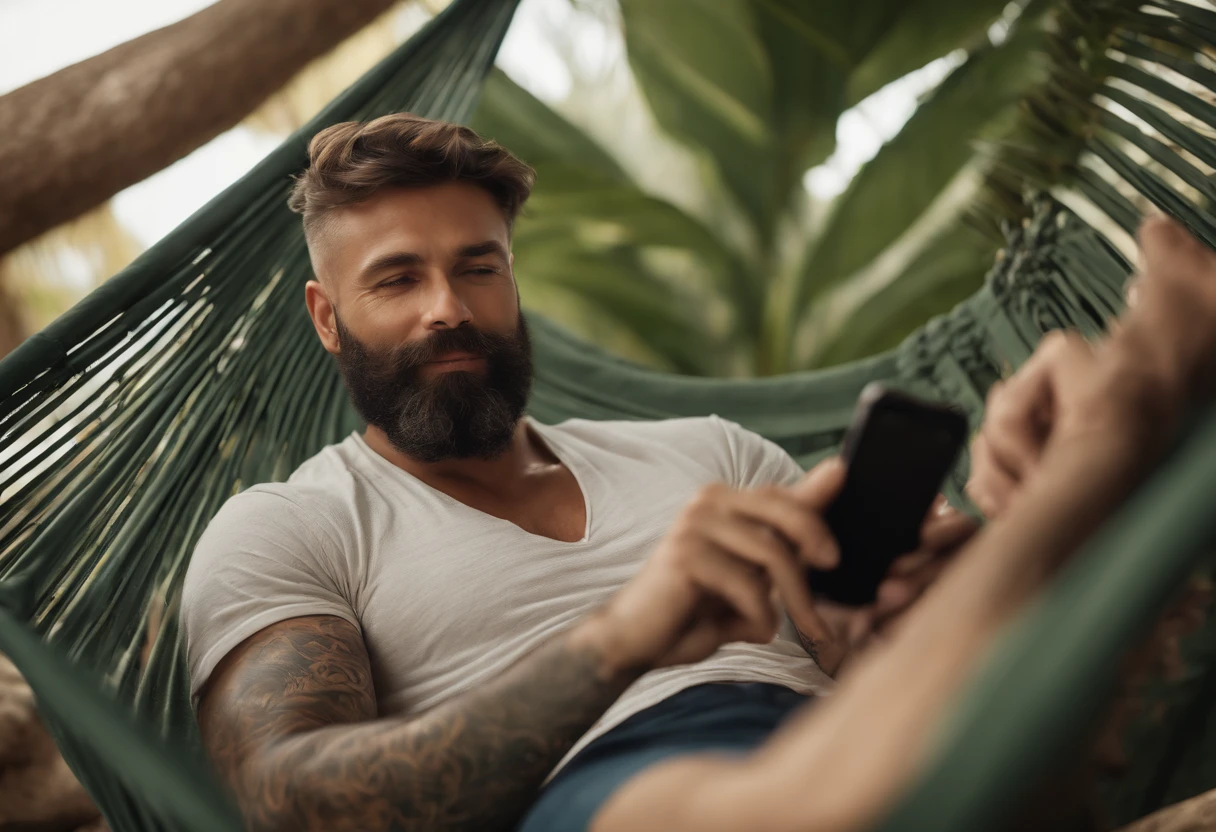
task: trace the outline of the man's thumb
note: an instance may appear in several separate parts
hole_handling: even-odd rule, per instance
[[[806,473],[802,479],[792,486],[791,490],[795,498],[812,510],[823,511],[835,498],[839,492],[844,481],[845,465],[839,457],[833,456],[821,462]]]

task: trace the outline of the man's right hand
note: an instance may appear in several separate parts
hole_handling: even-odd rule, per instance
[[[613,672],[640,671],[703,660],[727,642],[767,643],[775,637],[780,621],[779,600],[797,621],[820,621],[805,580],[805,567],[834,568],[839,557],[838,546],[820,517],[843,483],[843,465],[834,458],[814,468],[798,486],[737,490],[720,483],[705,486],[684,509],[641,571],[582,626],[598,640],[608,666]]]
[[[1112,453],[1132,454],[1147,462],[1163,449],[1187,403],[1211,391],[1216,375],[1216,256],[1167,217],[1147,218],[1139,233],[1143,274],[1134,281],[1128,309],[1111,327],[1111,335],[1095,347],[1074,334],[1051,333],[1016,375],[991,390],[984,425],[972,444],[972,474],[967,492],[989,518],[1000,514],[1036,469],[1048,446],[1093,436]]]

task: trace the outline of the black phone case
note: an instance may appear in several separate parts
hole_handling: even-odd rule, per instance
[[[879,584],[896,558],[918,547],[921,525],[965,441],[968,431],[966,417],[950,406],[927,402],[873,383],[862,392],[853,421],[844,438],[841,454],[848,468],[841,492],[825,513],[825,520],[840,545],[841,555],[838,567],[832,570],[808,569],[808,579],[813,592],[845,605],[859,606],[874,602]]]

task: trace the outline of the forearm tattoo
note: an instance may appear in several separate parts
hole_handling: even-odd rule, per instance
[[[799,628],[795,623],[794,628],[796,631],[801,645],[810,658],[818,665],[820,661],[819,651],[816,642]]]
[[[356,628],[338,618],[319,616],[288,621],[252,641],[214,689],[206,692],[199,721],[209,755],[235,795],[249,830],[511,830],[527,810],[547,774],[628,685],[629,679],[601,679],[598,657],[591,648],[573,648],[562,635],[546,643],[496,679],[414,719],[376,718],[375,699],[366,651]]]

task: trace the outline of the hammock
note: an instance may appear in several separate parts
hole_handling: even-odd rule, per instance
[[[242,179],[0,365],[0,645],[27,677],[64,755],[116,830],[238,830],[241,824],[204,766],[190,706],[176,615],[181,580],[198,534],[228,496],[253,483],[284,478],[304,459],[359,427],[332,361],[318,344],[299,298],[311,271],[298,220],[284,205],[310,136],[327,124],[403,110],[456,121],[467,119],[516,5],[504,0],[458,0]],[[1010,224],[1008,247],[978,293],[949,314],[931,321],[894,351],[828,371],[752,381],[718,381],[657,374],[612,358],[532,314],[537,375],[529,412],[549,424],[570,417],[652,419],[717,412],[775,440],[807,466],[836,447],[863,384],[875,379],[962,404],[977,425],[988,386],[1027,357],[1045,331],[1066,325],[1095,336],[1118,309],[1129,264],[1115,246],[1051,197],[1033,200],[1028,219]],[[1216,417],[1201,418],[1176,454],[1003,640],[943,731],[935,764],[885,823],[889,830],[971,830],[990,827],[1033,775],[1070,748],[1106,695],[1119,656],[1196,565],[1215,535],[1216,515],[1207,504],[1216,489]],[[1063,6],[1052,87],[1027,108],[1023,136],[1046,144],[1076,141],[1114,177],[1069,161],[1065,171],[1036,168],[1016,142],[1000,153],[989,182],[989,216],[1022,217],[1022,183],[1073,181],[1064,199],[1092,220],[1133,230],[1138,194],[1178,217],[1209,244],[1216,243],[1215,189],[1204,173],[1216,167],[1216,108],[1203,97],[1216,89],[1216,73],[1192,57],[1216,42],[1216,13],[1184,3],[1154,0],[1144,5],[1106,1]],[[1110,803],[1115,820],[1128,820],[1168,800],[1216,786],[1216,770],[1203,759],[1210,661],[1176,695],[1169,719],[1145,734],[1144,771],[1116,786]],[[1175,70],[1166,80],[1113,51]],[[1123,105],[1117,111],[1092,105],[1097,93]],[[947,488],[959,500],[965,461]],[[1143,133],[1138,124],[1150,123],[1171,145]]]

